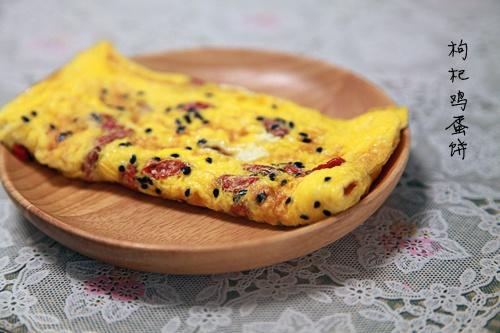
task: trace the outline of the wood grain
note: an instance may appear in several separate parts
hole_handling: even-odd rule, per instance
[[[356,228],[380,207],[394,188],[404,169],[408,158],[410,143],[409,129],[405,129],[397,148],[370,191],[357,205],[342,213],[314,224],[298,228],[275,227],[257,223],[185,204],[160,199],[137,193],[113,184],[93,184],[67,179],[47,168],[33,163],[24,163],[12,156],[5,148],[1,147],[0,175],[7,192],[31,222],[42,231],[66,246],[85,255],[117,265],[140,270],[179,274],[203,274],[236,271],[264,266],[302,256],[338,239]],[[208,80],[233,84],[291,99],[301,104],[319,109],[330,116],[348,118],[361,114],[372,107],[393,105],[393,101],[374,85],[350,72],[317,60],[273,52],[252,50],[203,48],[135,57],[139,62],[155,70],[187,73]]]

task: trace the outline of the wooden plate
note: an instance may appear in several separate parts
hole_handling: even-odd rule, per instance
[[[269,265],[304,255],[340,238],[354,229],[369,217],[386,199],[401,176],[409,154],[409,131],[404,129],[399,145],[371,190],[358,204],[343,213],[308,226],[297,228],[275,227],[257,223],[185,204],[154,198],[111,184],[89,184],[81,181],[66,179],[52,170],[33,163],[22,163],[2,147],[0,167],[1,179],[11,198],[20,206],[28,220],[46,234],[68,247],[85,255],[117,265],[140,270],[180,274],[195,274],[218,273],[243,270]],[[136,57],[140,63],[157,70],[183,72],[208,80],[239,85],[290,99],[304,105],[316,108],[331,116],[348,118],[361,114],[370,108],[395,104],[379,88],[350,72],[320,61],[287,54],[255,50],[202,48]]]

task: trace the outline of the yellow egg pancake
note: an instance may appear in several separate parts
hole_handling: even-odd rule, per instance
[[[109,43],[102,42],[76,56],[72,61],[7,104],[0,112],[0,140],[20,159],[33,159],[60,172],[65,176],[95,182],[114,182],[147,194],[185,202],[261,222],[291,226],[312,223],[351,207],[364,195],[398,144],[401,130],[407,126],[407,110],[399,107],[376,109],[350,120],[332,119],[312,109],[300,106],[290,101],[236,87],[218,85],[180,74],[154,72],[134,63],[117,53]]]

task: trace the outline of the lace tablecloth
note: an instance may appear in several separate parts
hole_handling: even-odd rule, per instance
[[[500,68],[498,61],[500,54],[500,3],[493,1],[427,1],[421,2],[385,1],[296,1],[204,1],[182,2],[96,1],[64,2],[47,1],[0,1],[0,103],[5,103],[31,84],[62,64],[77,51],[101,39],[111,39],[124,54],[133,54],[199,45],[236,46],[270,48],[321,58],[361,73],[383,87],[401,104],[408,105],[411,112],[412,150],[408,167],[395,191],[377,213],[353,233],[313,254],[275,266],[232,274],[208,276],[174,276],[142,273],[113,267],[79,255],[40,233],[21,216],[4,192],[0,192],[0,327],[13,332],[297,332],[407,332],[411,331],[470,332],[499,329],[500,217],[500,128]],[[458,136],[445,129],[459,114],[465,115],[466,136],[457,135],[467,142],[466,159],[450,155],[450,141]],[[464,112],[450,106],[450,96],[458,89],[464,92],[469,104]],[[461,39],[469,45],[467,59],[449,56],[451,40],[458,44]],[[450,68],[464,68],[469,80],[450,82]]]

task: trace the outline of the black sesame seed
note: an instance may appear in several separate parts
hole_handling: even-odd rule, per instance
[[[182,124],[181,120],[177,118],[175,120],[176,125],[181,126]]]
[[[190,189],[188,189],[190,188],[186,189],[184,193],[185,197],[189,197],[190,195]]]
[[[169,112],[173,109],[170,107],[166,107],[165,110],[165,112]]]
[[[133,154],[130,159],[129,162],[130,164],[134,164],[135,163],[137,159],[135,154]]]
[[[188,146],[186,146],[185,149],[188,150],[192,150],[192,147]]]
[[[291,203],[292,199],[291,197],[288,197],[285,202],[285,205],[287,205]]]
[[[197,143],[199,144],[197,145],[203,145],[207,143],[207,140],[203,138],[201,139],[199,139]]]
[[[333,214],[328,210],[323,210],[323,214],[326,216],[330,216]]]
[[[136,180],[140,182],[142,184],[146,184],[153,185],[153,182],[151,178],[147,176],[143,176],[145,177],[136,177]]]
[[[321,147],[317,147],[316,150],[317,153],[321,153],[323,150],[323,148]]]
[[[121,147],[127,147],[133,145],[129,142],[123,142],[118,145]]]
[[[148,184],[146,183],[142,183],[141,186],[142,189],[147,189],[148,188]]]
[[[307,133],[303,132],[299,132],[299,135],[303,137],[308,137],[309,135]]]
[[[178,126],[176,130],[176,133],[179,134],[183,133],[185,130],[185,126]]]
[[[180,155],[176,153],[172,153],[174,154],[170,154],[171,157],[176,158],[180,157]]]
[[[123,165],[120,165],[118,168],[119,172],[125,172],[126,169],[125,168]]]
[[[275,104],[273,104],[270,106],[274,109],[277,109],[279,107]]]
[[[302,141],[302,142],[306,143],[310,143],[313,141],[309,138],[304,138]]]
[[[100,122],[101,120],[101,116],[98,114],[94,112],[93,112],[90,114],[93,120],[97,122]]]
[[[56,128],[57,127],[53,124],[49,124],[49,128],[52,130],[55,130]]]
[[[271,126],[271,130],[277,129],[279,126],[279,124],[274,124]]]
[[[213,195],[216,199],[219,195],[219,189],[217,188],[216,187],[213,191]]]
[[[198,110],[194,107],[189,107],[187,110],[188,113],[196,112]]]
[[[160,189],[158,188],[155,189],[156,194],[160,195],[162,193]]]
[[[32,112],[31,110],[31,115],[34,117],[38,116],[37,115],[37,111],[33,110]]]
[[[209,122],[209,121],[205,119],[201,122],[204,124],[208,124]]]
[[[304,168],[304,164],[302,163],[303,162],[297,161],[293,163],[297,168]]]
[[[264,119],[264,117],[263,116],[260,116],[256,117],[256,120],[261,121],[265,120]]]
[[[31,120],[26,116],[22,116],[21,118],[23,122],[27,123]]]
[[[156,156],[152,158],[154,159],[152,160],[157,161],[161,161],[161,158],[157,156]]]
[[[61,142],[65,140],[68,136],[72,135],[72,132],[70,131],[65,131],[67,132],[62,132],[57,136],[56,140],[57,142]]]
[[[185,122],[186,121],[189,125],[191,123],[191,119],[189,115],[184,115]]]
[[[270,180],[273,181],[276,179],[276,174],[272,173],[270,173],[269,176]]]
[[[188,166],[186,166],[182,168],[182,173],[185,175],[189,175],[191,172],[191,168]]]
[[[256,197],[256,200],[259,204],[265,201],[267,197],[267,194],[264,192],[259,193]]]
[[[281,187],[282,186],[286,185],[288,181],[285,179],[283,179],[280,183]]]
[[[299,216],[301,217],[300,218],[304,220],[308,220],[309,218],[307,215],[303,214]]]
[[[205,159],[208,164],[211,164],[213,161],[211,157],[208,157]]]
[[[314,208],[316,208],[320,207],[321,203],[319,201],[315,201],[314,204]]]
[[[331,177],[328,176],[324,178],[324,181],[327,182],[331,180]]]
[[[145,133],[151,133],[152,132],[152,128],[146,128],[145,131]]]
[[[289,125],[290,128],[294,128],[295,125],[293,121],[290,121],[288,125]]]
[[[233,199],[232,197],[233,202],[237,203],[238,202],[242,199],[242,197],[246,195],[247,191],[246,189],[242,189],[237,192],[233,194]]]

